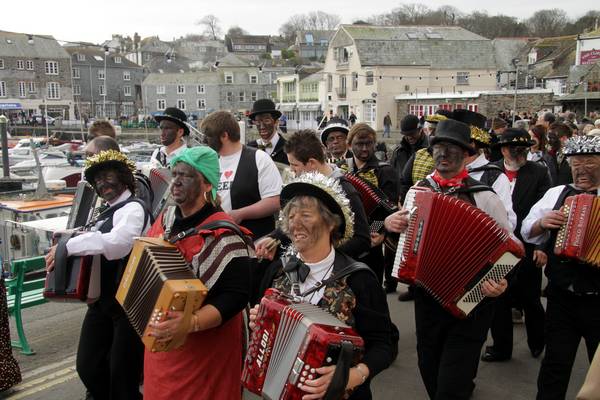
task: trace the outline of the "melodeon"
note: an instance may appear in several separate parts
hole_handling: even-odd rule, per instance
[[[398,210],[397,206],[389,200],[387,196],[379,189],[354,174],[349,173],[345,173],[344,176],[354,187],[358,192],[361,198],[366,213],[369,218],[369,221],[377,220],[381,220]]]
[[[563,208],[563,212],[567,220],[566,224],[561,227],[557,235],[554,249],[555,255],[573,258],[596,267],[600,267],[600,197],[589,194],[580,194],[566,198]]]
[[[288,400],[297,400],[307,393],[297,387],[307,380],[318,378],[316,369],[322,366],[336,364],[336,370],[343,371],[358,363],[363,353],[364,341],[353,330],[326,311],[312,304],[296,302],[274,289],[268,289],[261,301],[256,320],[256,327],[252,333],[244,364],[242,383],[248,390],[267,399]],[[331,386],[328,392],[334,398],[342,398],[344,387],[339,388]]]
[[[433,192],[425,188],[413,187],[408,191],[403,207],[410,212],[409,227],[400,236],[392,274],[403,282],[416,285],[424,289],[431,295],[447,310],[458,318],[466,318],[469,314],[484,298],[481,290],[483,282],[489,279],[498,281],[506,276],[524,255],[524,249],[521,243],[513,238],[507,231],[499,226],[488,214],[466,202],[453,197]]]
[[[193,312],[200,308],[207,294],[207,290],[200,280],[196,278],[185,260],[176,247],[159,238],[144,237],[136,239],[116,295],[116,299],[123,308],[133,327],[140,336],[147,349],[153,352],[172,350],[184,344],[187,332],[177,332],[171,341],[158,343],[155,337],[148,336],[149,329],[147,324],[164,320],[167,311],[184,311],[183,326],[188,325]]]

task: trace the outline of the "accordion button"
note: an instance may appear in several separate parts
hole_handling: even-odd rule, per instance
[[[316,372],[315,368],[311,368],[310,371],[310,373],[314,374]]]
[[[314,377],[312,374],[308,375],[307,379],[308,378],[310,380],[314,379]]]
[[[302,376],[306,377],[308,375],[307,371],[303,371],[302,374]]]
[[[305,371],[306,370],[310,369],[310,365],[306,364],[304,367]]]
[[[306,378],[302,377],[300,377],[300,382],[303,383],[305,382]]]
[[[331,363],[332,362],[332,358],[331,357],[327,357],[326,360],[327,363]]]

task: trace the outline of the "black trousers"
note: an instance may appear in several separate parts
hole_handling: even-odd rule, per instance
[[[360,261],[368,265],[373,271],[377,277],[380,284],[384,283],[383,282],[384,270],[384,264],[383,245],[379,245],[371,248],[367,255],[361,258]]]
[[[474,388],[473,380],[476,377],[481,349],[486,339],[487,334],[493,315],[493,308],[488,304],[482,304],[466,319],[462,320],[453,316],[421,288],[415,287],[415,313],[417,340],[418,363],[421,376],[429,396],[433,400],[469,399]]]
[[[83,321],[77,356],[76,367],[81,380],[95,400],[133,400],[142,398],[139,389],[143,368],[144,346],[136,332],[132,327],[120,305],[114,299],[102,299],[89,307]]]
[[[535,266],[532,257],[532,250],[527,252],[526,257],[522,259],[517,268],[514,278],[507,291],[498,298],[495,305],[495,313],[491,328],[491,333],[493,340],[493,347],[495,351],[503,355],[512,356],[513,342],[512,306],[515,305],[522,309],[525,317],[525,324],[528,345],[531,350],[543,349],[545,343],[544,334],[544,309],[541,303],[541,293],[542,269]]]
[[[580,296],[570,292],[548,286],[547,295],[546,330],[546,351],[541,366],[538,378],[538,389],[537,400],[565,399],[571,372],[581,338],[585,340],[589,360],[591,361],[600,341],[600,296]]]
[[[385,285],[387,288],[391,288],[395,289],[398,284],[397,278],[392,277],[393,264],[394,264],[396,253],[384,245],[383,247],[384,255],[384,269]],[[399,250],[402,251],[402,249]]]

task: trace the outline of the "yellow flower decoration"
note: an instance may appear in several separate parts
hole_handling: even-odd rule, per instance
[[[430,114],[425,117],[425,121],[432,123],[438,123],[442,121],[447,119],[447,117],[443,115],[439,114]]]
[[[87,170],[90,168],[102,163],[112,161],[120,162],[126,165],[131,172],[134,173],[136,172],[136,166],[134,162],[128,159],[126,155],[120,152],[111,149],[111,150],[102,151],[94,156],[90,157],[85,160],[85,169]]]
[[[491,141],[491,137],[489,133],[482,129],[475,126],[470,126],[471,135],[470,136],[472,140],[477,141],[486,145],[489,145]]]

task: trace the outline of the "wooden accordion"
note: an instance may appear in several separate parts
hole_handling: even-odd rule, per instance
[[[566,198],[562,212],[567,218],[567,223],[561,227],[557,235],[554,249],[555,255],[573,258],[596,267],[600,267],[600,197],[589,194],[580,194]]]
[[[158,343],[155,337],[148,336],[148,324],[152,322],[159,322],[163,320],[167,311],[184,311],[183,326],[188,326],[192,313],[200,308],[207,294],[207,290],[200,280],[196,278],[185,260],[176,247],[160,238],[143,237],[136,239],[116,295],[116,300],[120,303],[133,327],[140,336],[147,349],[153,352],[172,350],[184,344],[188,332],[177,332],[171,341]]]
[[[481,210],[459,199],[431,191],[425,188],[412,187],[407,194],[403,207],[411,213],[407,230],[400,235],[392,275],[403,282],[416,285],[424,289],[440,303],[448,311],[458,318],[465,318],[484,298],[481,289],[483,282],[489,279],[498,281],[506,276],[524,255],[524,249],[521,243],[513,238],[506,230],[498,226],[494,219]]]
[[[297,400],[307,393],[297,387],[307,380],[317,379],[316,369],[322,366],[336,364],[336,372],[357,364],[363,354],[364,342],[353,330],[326,311],[312,304],[296,302],[275,289],[268,289],[260,304],[256,321],[256,327],[251,335],[250,341],[244,364],[242,383],[246,389],[267,399],[288,400]],[[334,395],[330,398],[341,398],[345,388],[334,387],[333,382],[327,392]]]

